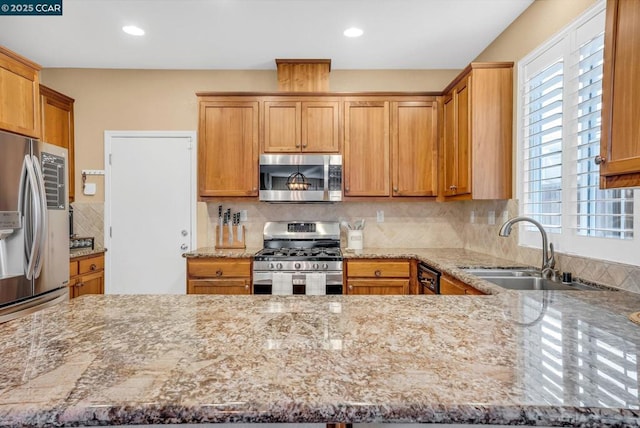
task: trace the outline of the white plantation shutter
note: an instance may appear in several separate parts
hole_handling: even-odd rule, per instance
[[[562,58],[556,58],[554,62],[543,69],[534,71],[528,78],[524,90],[524,154],[523,204],[524,215],[531,217],[543,224],[548,232],[561,232],[562,190],[562,176],[561,172],[562,156],[563,118],[563,100],[564,64]]]
[[[561,33],[519,62],[520,89],[519,93],[519,139],[518,187],[521,214],[535,219],[543,225],[556,249],[561,252],[626,263],[637,264],[637,255],[640,251],[640,222],[634,218],[634,212],[640,212],[640,196],[631,189],[599,190],[599,167],[593,162],[600,149],[605,3],[600,1]],[[529,223],[520,223],[520,244],[541,248],[540,233]]]
[[[602,32],[579,47],[577,54],[579,58],[578,71],[577,113],[577,151],[576,194],[577,198],[576,227],[578,235],[607,238],[628,239],[633,238],[633,190],[625,189],[599,190],[599,167],[592,161],[600,151],[601,108],[604,38],[604,33]]]

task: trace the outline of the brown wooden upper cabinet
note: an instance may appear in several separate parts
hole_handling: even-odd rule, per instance
[[[39,99],[39,74],[40,66],[17,54],[5,48],[0,45],[0,129],[39,139],[41,134]]]
[[[263,153],[294,153],[298,152],[321,153],[340,153],[340,102],[336,100],[298,100],[290,98],[286,100],[264,100],[264,122]]]
[[[345,138],[344,151],[344,196],[405,197],[423,196],[428,197],[437,196],[438,170],[438,106],[436,97],[407,96],[374,97],[369,99],[353,99],[345,102],[344,115]]]
[[[42,141],[68,149],[68,184],[69,200],[74,201],[75,191],[74,144],[74,99],[69,97],[43,85],[40,85],[40,99],[41,117]]]
[[[390,110],[389,101],[377,100],[361,100],[355,99],[345,102],[344,113],[344,137],[345,141],[343,162],[344,166],[343,179],[345,196],[390,196],[390,131]]]
[[[259,143],[259,102],[240,97],[213,98],[200,96],[199,105],[198,187],[200,198],[219,197],[257,196]]]
[[[640,115],[640,78],[640,6],[640,2],[636,0],[608,0],[606,10],[602,110],[602,126],[600,155],[595,160],[600,166],[600,188],[640,187],[640,126],[638,126]]]
[[[438,111],[437,101],[395,101],[391,103],[392,183],[392,196],[437,196],[438,188],[438,129],[437,125]]]
[[[441,156],[441,196],[447,199],[508,199],[512,197],[512,143],[513,92],[512,73],[513,63],[472,63],[445,89],[443,99],[443,132]]]

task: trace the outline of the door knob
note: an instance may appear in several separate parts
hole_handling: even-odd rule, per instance
[[[188,249],[188,245],[186,244],[182,244],[180,248],[182,250],[186,250]]]
[[[186,236],[188,235],[188,231],[186,230],[182,230],[181,232],[182,236]]]

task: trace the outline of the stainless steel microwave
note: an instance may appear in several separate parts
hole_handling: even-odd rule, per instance
[[[266,154],[260,156],[260,164],[259,168],[260,184],[259,197],[260,201],[275,202],[336,202],[342,200],[342,155],[298,154],[276,155]]]

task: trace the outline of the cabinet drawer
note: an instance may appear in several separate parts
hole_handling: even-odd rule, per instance
[[[78,275],[79,271],[78,261],[70,261],[69,269],[70,273],[69,272],[70,277],[72,277]]]
[[[396,279],[378,280],[374,279],[366,280],[364,279],[354,280],[349,279],[346,294],[355,295],[404,295],[409,293],[409,279]]]
[[[349,261],[347,265],[347,273],[348,277],[365,277],[380,278],[397,277],[408,278],[410,275],[410,261]]]
[[[78,265],[79,263],[79,274],[84,274],[104,270],[104,256],[99,256],[97,257],[93,257],[86,259],[79,260]]]
[[[187,264],[189,277],[219,278],[222,277],[250,277],[251,273],[251,260],[225,259],[189,259]]]
[[[187,294],[211,294],[234,295],[251,294],[250,280],[246,279],[222,280],[214,279],[208,280],[188,280]]]

